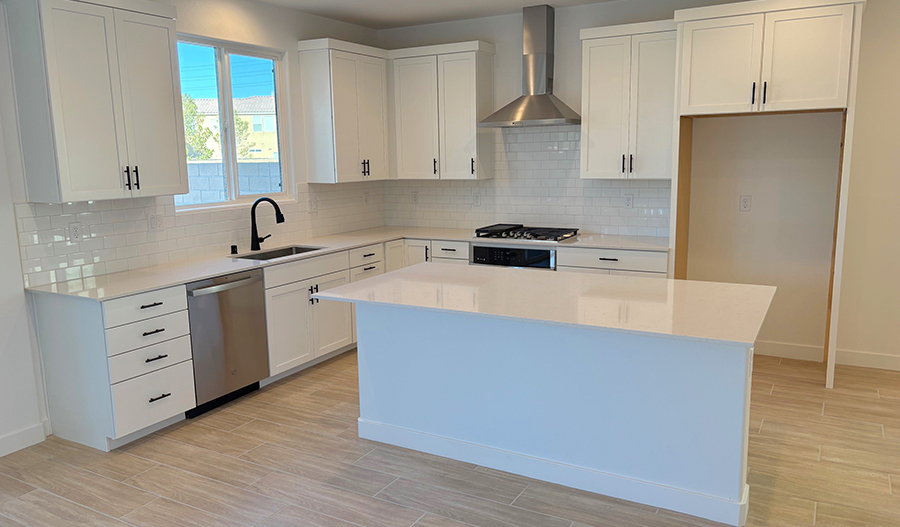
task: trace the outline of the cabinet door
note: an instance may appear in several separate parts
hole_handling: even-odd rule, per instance
[[[387,136],[387,94],[386,61],[380,58],[361,56],[358,61],[359,86],[358,84],[359,106],[360,156],[367,161],[369,175],[364,178],[367,180],[384,179],[388,178]]]
[[[853,5],[841,5],[770,13],[765,15],[765,37],[763,51],[762,77],[764,90],[763,107],[764,111],[780,111],[846,107],[849,82],[853,13]]]
[[[477,144],[476,83],[476,52],[466,52],[438,56],[438,87],[440,159],[440,179],[475,179]]]
[[[322,300],[316,302],[313,307],[313,340],[315,348],[315,357],[319,357],[353,343],[353,332],[351,308],[352,304],[345,302]],[[344,270],[314,279],[318,292],[350,283],[350,274],[348,270]]]
[[[430,261],[431,244],[431,240],[424,240],[406,239],[404,242],[405,253],[404,264],[406,266],[414,265],[420,263]]]
[[[85,3],[62,0],[45,0],[40,3],[51,113],[58,166],[62,201],[81,201],[130,197],[132,192],[125,188],[124,170],[128,164],[126,143],[125,122],[116,45],[114,10]]]
[[[390,272],[404,267],[404,255],[405,249],[404,244],[404,240],[393,240],[395,241],[386,242],[384,254],[385,262],[385,272]]]
[[[686,22],[683,30],[681,115],[704,114],[743,113],[758,110],[761,97],[760,77],[764,15],[758,14],[717,19]]]
[[[358,94],[359,74],[357,56],[349,53],[330,50],[332,84],[332,103],[335,149],[336,182],[363,181],[362,159],[360,152],[359,96]]]
[[[311,325],[312,305],[310,301],[310,289],[314,284],[314,280],[306,280],[266,290],[266,318],[270,375],[275,375],[305,363],[315,358],[310,331]]]
[[[628,149],[628,137],[631,36],[586,40],[583,47],[582,129],[581,142],[581,178],[617,179],[626,177],[625,159]]]
[[[177,50],[177,39],[174,20],[116,9],[115,14],[117,44],[125,117],[129,164],[133,167],[133,196],[149,196],[183,194],[189,191],[188,184]]]
[[[438,179],[437,165],[438,157],[438,109],[437,56],[420,57],[397,59],[393,61],[394,80],[394,95],[397,159],[397,176],[401,179]]]
[[[630,98],[628,177],[650,179],[672,179],[672,153],[675,87],[676,37],[675,32],[655,33],[632,36]]]

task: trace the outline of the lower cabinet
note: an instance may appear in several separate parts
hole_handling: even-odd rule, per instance
[[[437,263],[455,264],[460,265],[468,265],[470,261],[462,259],[444,258],[432,258],[430,261]]]
[[[403,268],[404,264],[405,240],[401,239],[387,242],[384,245],[384,251],[385,265],[384,272],[389,272]]]
[[[430,261],[431,257],[431,240],[412,239],[404,239],[404,267]]]
[[[352,304],[346,302],[328,301],[321,301],[314,298],[315,302],[312,306],[313,341],[315,357],[319,357],[337,350],[353,343],[353,326],[351,310]],[[317,278],[316,282],[315,291],[322,291],[350,283],[350,274],[349,269]]]
[[[270,374],[274,375],[298,366],[315,358],[313,346],[311,344],[311,324],[302,322],[310,320],[312,309],[311,294],[314,280],[306,280],[272,288],[266,290],[266,317]]]
[[[195,399],[193,362],[189,360],[112,386],[112,396],[115,421],[115,437],[122,437],[186,411],[195,406]]]

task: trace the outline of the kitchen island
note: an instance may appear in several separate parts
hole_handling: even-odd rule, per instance
[[[737,525],[746,520],[749,491],[746,481],[750,390],[753,345],[776,289],[772,287],[502,268],[425,263],[319,293],[318,298],[356,303],[360,396],[359,436],[602,494]]]

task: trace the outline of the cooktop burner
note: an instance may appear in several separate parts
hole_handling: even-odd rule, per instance
[[[477,229],[476,230],[476,237],[483,238],[505,238],[557,242],[577,235],[579,229],[527,227],[520,224],[497,224]]]

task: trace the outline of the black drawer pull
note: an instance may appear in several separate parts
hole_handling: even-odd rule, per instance
[[[163,302],[156,302],[149,304],[140,306],[140,309],[146,309],[156,307],[163,305]]]
[[[376,269],[378,267],[376,266],[368,266],[370,267],[365,267],[364,266],[363,271],[367,271]]]
[[[161,329],[152,330],[154,331],[145,332],[142,334],[144,337],[164,332],[166,328],[159,328]]]
[[[171,393],[164,393],[158,397],[154,397],[149,399],[149,403],[152,403],[168,397],[172,395]]]
[[[618,258],[614,258],[600,257],[599,260],[603,261],[607,261],[618,262],[619,260]]]
[[[146,359],[144,363],[149,363],[157,361],[168,357],[168,355],[166,354],[162,354],[155,357]]]
[[[442,251],[451,252],[456,252],[456,249],[452,248],[450,248],[442,247],[441,249]]]
[[[363,257],[366,258],[370,257],[375,256],[375,253],[367,253],[369,254],[364,254]]]

